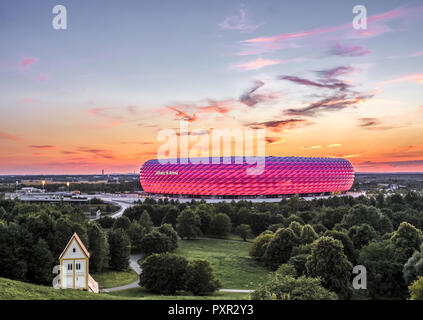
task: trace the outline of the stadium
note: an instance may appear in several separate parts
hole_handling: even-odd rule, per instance
[[[150,194],[156,194],[168,196],[184,196],[197,197],[201,196],[230,197],[243,197],[247,196],[264,197],[275,197],[295,195],[303,196],[308,195],[321,195],[336,194],[346,192],[351,188],[354,180],[354,168],[348,160],[340,158],[285,157],[265,157],[263,173],[255,175],[249,175],[247,169],[256,167],[258,164],[251,164],[247,157],[237,161],[233,158],[221,158],[218,164],[213,163],[213,158],[167,159],[168,163],[164,164],[165,160],[147,160],[140,169],[140,181],[144,191]],[[206,164],[204,160],[210,160]]]

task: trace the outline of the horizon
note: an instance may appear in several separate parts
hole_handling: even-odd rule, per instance
[[[0,55],[0,112],[0,175],[95,175],[102,170],[119,174],[137,172],[145,161],[156,156],[161,143],[158,138],[159,131],[177,127],[180,120],[188,121],[191,130],[203,130],[199,138],[214,129],[265,129],[266,154],[346,158],[358,173],[423,173],[423,44],[419,40],[423,31],[423,3],[418,0],[361,1],[367,12],[367,29],[355,29],[353,25],[355,0],[314,2],[303,0],[287,3],[276,0],[228,2],[221,0],[206,3],[192,0],[154,2],[132,1],[61,1],[67,9],[67,30],[55,30],[52,26],[54,1],[34,2],[5,0],[0,3],[2,19],[0,38],[5,45]]]

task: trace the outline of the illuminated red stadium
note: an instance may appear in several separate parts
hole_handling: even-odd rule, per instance
[[[244,196],[306,194],[328,193],[348,191],[352,186],[354,179],[354,170],[349,160],[338,158],[285,157],[266,157],[264,170],[262,174],[254,175],[248,175],[246,169],[256,167],[256,164],[250,164],[243,160],[241,164],[236,164],[233,157],[230,164],[225,164],[222,157],[219,164],[213,164],[211,160],[208,164],[194,164],[188,161],[188,164],[181,164],[180,160],[176,163],[161,164],[158,160],[149,160],[144,163],[140,171],[140,182],[145,192],[157,194],[176,195],[195,195]]]

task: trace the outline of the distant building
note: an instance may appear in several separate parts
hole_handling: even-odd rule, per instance
[[[74,233],[59,258],[60,264],[60,287],[63,289],[83,289],[97,293],[99,292],[98,283],[89,275],[89,260],[90,254],[76,233]]]

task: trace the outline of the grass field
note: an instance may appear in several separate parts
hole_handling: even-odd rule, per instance
[[[8,279],[0,278],[0,300],[213,300],[217,299],[228,300],[240,300],[247,299],[248,294],[244,293],[226,293],[218,292],[210,296],[193,296],[182,293],[172,296],[167,296],[150,293],[143,288],[135,288],[117,292],[109,293],[103,293],[97,294],[85,291],[68,289],[67,290],[55,289],[52,287],[36,285]]]
[[[128,271],[124,271],[120,272],[114,271],[107,271],[100,273],[95,274],[91,274],[94,279],[99,283],[99,289],[116,287],[126,285],[137,281],[138,277],[137,273],[132,270]]]
[[[249,249],[252,244],[248,242],[228,240],[210,239],[198,239],[196,240],[183,240],[179,241],[179,247],[176,253],[185,257],[189,260],[198,258],[205,259],[210,262],[216,276],[222,284],[222,288],[229,289],[255,289],[259,284],[265,280],[270,271],[259,265],[249,255]]]
[[[217,292],[212,295],[206,296],[194,296],[184,292],[178,292],[174,295],[164,295],[156,294],[149,292],[145,289],[141,287],[108,293],[108,295],[128,299],[156,300],[221,300],[244,300],[248,298],[248,293]]]
[[[105,300],[125,299],[125,298],[103,294],[97,294],[84,291],[68,289],[66,290],[52,288],[54,287],[41,286],[22,282],[3,278],[0,278],[0,300],[102,300],[107,299]]]

